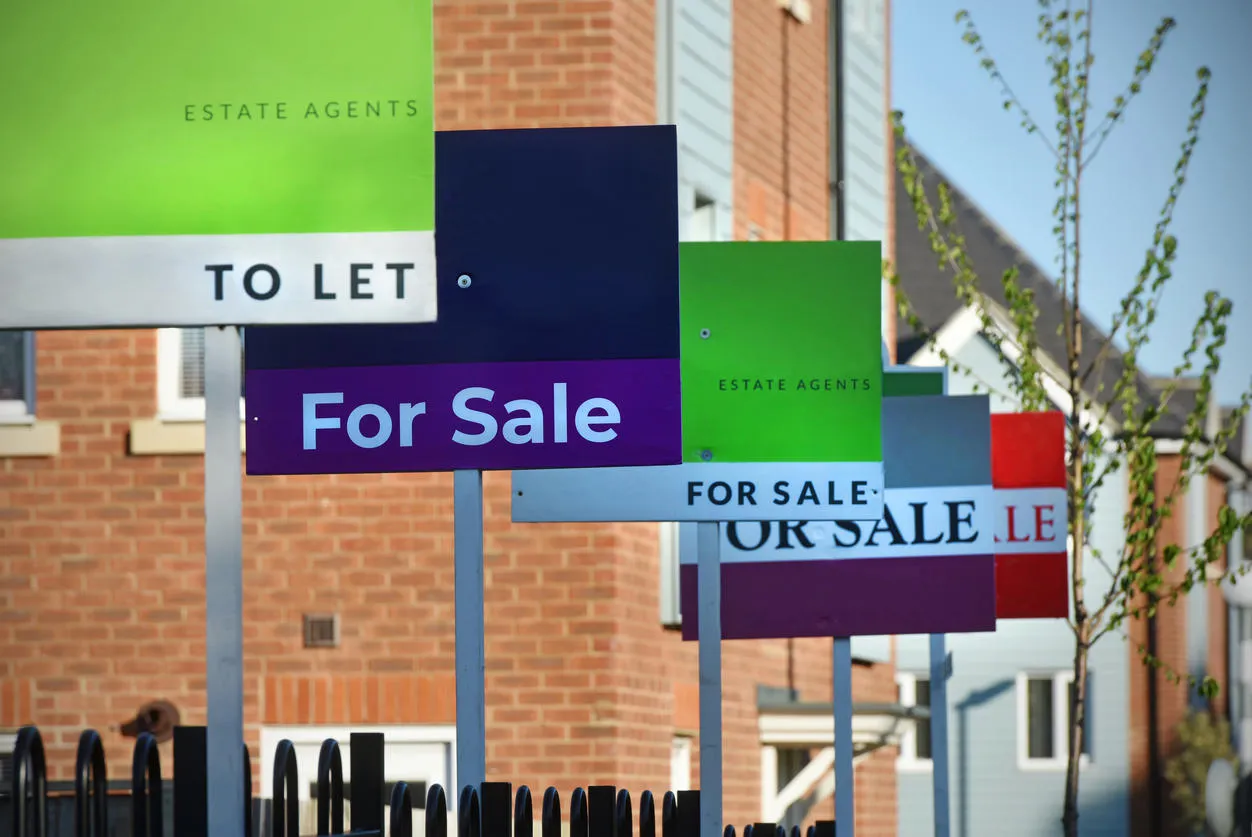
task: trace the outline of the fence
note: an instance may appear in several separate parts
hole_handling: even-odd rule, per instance
[[[147,731],[136,736],[130,782],[108,782],[102,740],[93,729],[80,735],[72,783],[48,784],[43,740],[36,727],[27,726],[17,733],[9,788],[0,788],[0,824],[10,823],[12,837],[207,837],[207,728],[183,725],[173,729],[173,778],[165,781],[156,739]],[[350,783],[346,790],[339,741],[328,739],[321,745],[314,796],[317,837],[415,837],[424,830],[425,837],[535,837],[534,799],[525,784],[514,793],[509,782],[488,782],[461,790],[456,808],[455,835],[448,832],[448,805],[444,789],[435,783],[419,803],[406,782],[385,783],[384,736],[380,733],[350,733]],[[570,796],[568,817],[563,820],[561,796],[552,786],[543,793],[538,837],[699,837],[699,791],[665,792],[658,811],[652,792],[641,793],[636,813],[629,792],[609,785],[575,789]],[[275,752],[272,801],[253,798],[249,752],[244,746],[246,810],[239,813],[242,837],[301,837],[298,765],[291,741],[282,740]],[[742,837],[802,837],[798,825],[788,833],[781,825],[756,823],[743,827]],[[806,837],[834,837],[834,822],[828,820],[808,827]],[[416,832],[414,828],[414,807],[424,810]],[[726,826],[722,837],[735,837],[735,826]]]

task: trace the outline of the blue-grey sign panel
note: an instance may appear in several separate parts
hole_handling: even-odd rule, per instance
[[[992,485],[990,399],[988,395],[962,395],[958,396],[899,396],[884,399],[882,411],[883,430],[884,480],[887,488],[922,488],[943,486]]]

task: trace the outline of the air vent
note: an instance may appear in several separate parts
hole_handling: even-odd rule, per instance
[[[309,648],[333,648],[339,646],[339,620],[337,614],[305,614],[303,618],[304,634],[304,647]]]

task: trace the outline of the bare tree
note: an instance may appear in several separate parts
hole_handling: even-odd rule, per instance
[[[1210,81],[1210,70],[1201,67],[1179,158],[1142,265],[1107,334],[1086,335],[1080,306],[1083,286],[1083,177],[1149,76],[1175,20],[1162,20],[1137,62],[1126,89],[1103,114],[1093,118],[1088,85],[1093,61],[1090,35],[1094,0],[1079,4],[1040,0],[1038,39],[1046,46],[1056,118],[1051,132],[1040,126],[1005,80],[967,11],[957,15],[964,39],[1002,94],[1004,110],[1018,114],[1024,131],[1039,137],[1055,164],[1057,195],[1053,211],[1064,369],[1056,377],[1068,392],[1068,530],[1078,554],[1072,564],[1073,701],[1069,715],[1067,772],[1061,824],[1066,837],[1078,837],[1079,762],[1083,748],[1089,655],[1094,644],[1131,620],[1154,614],[1157,607],[1170,606],[1195,584],[1217,583],[1242,571],[1216,572],[1235,533],[1252,526],[1252,515],[1241,517],[1227,506],[1220,509],[1218,527],[1200,542],[1188,545],[1169,542],[1162,532],[1176,500],[1224,449],[1252,401],[1252,391],[1244,392],[1225,424],[1212,438],[1206,431],[1232,303],[1211,290],[1169,384],[1149,387],[1138,365],[1179,248],[1169,228],[1198,141]],[[1047,409],[1050,401],[1044,388],[1045,370],[1039,358],[1039,304],[1014,269],[997,278],[1011,323],[994,323],[987,301],[987,286],[976,273],[957,228],[948,184],[927,191],[900,112],[894,113],[898,166],[906,192],[941,269],[950,272],[956,297],[981,316],[984,335],[1000,350],[1007,340],[1016,351],[1001,352],[1011,396],[1024,411]],[[1092,513],[1101,487],[1114,472],[1128,474],[1131,501],[1123,521],[1125,538],[1119,554],[1106,556],[1091,546]],[[1170,490],[1159,492],[1154,426],[1170,412],[1183,420],[1179,473]],[[1084,552],[1107,569],[1112,583],[1103,592],[1086,589]],[[896,288],[899,312],[922,335],[926,330],[889,264],[885,273]],[[1175,396],[1185,375],[1197,386],[1194,404],[1181,408]],[[1140,646],[1140,657],[1178,683],[1183,679]],[[1188,675],[1188,684],[1210,698],[1218,691],[1212,677],[1197,683]],[[963,368],[929,337],[929,344],[956,373]],[[1119,432],[1107,436],[1101,429],[1113,417]]]

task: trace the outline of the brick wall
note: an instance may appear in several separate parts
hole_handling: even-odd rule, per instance
[[[1207,672],[1217,680],[1221,690],[1217,699],[1211,702],[1212,708],[1220,715],[1227,716],[1229,677],[1228,639],[1230,627],[1227,616],[1227,607],[1220,584],[1210,583],[1206,592],[1208,600]],[[1220,509],[1227,504],[1226,482],[1212,473],[1207,479],[1207,518],[1205,531],[1192,536],[1190,543],[1196,543],[1216,530],[1219,524],[1218,518]],[[1219,578],[1227,569],[1227,551],[1223,549],[1220,559],[1209,571],[1208,578],[1213,579]]]
[[[62,452],[56,458],[0,459],[0,726],[37,723],[45,734],[52,778],[67,779],[79,730],[91,726],[102,732],[113,776],[128,775],[130,744],[115,729],[149,699],[170,699],[188,723],[204,723],[203,461],[199,455],[130,455],[131,422],[152,419],[157,405],[157,339],[152,331],[40,333],[37,378],[40,418],[61,422]],[[259,725],[278,723],[448,723],[454,720],[451,477],[441,474],[245,478],[245,715],[257,778]],[[668,784],[671,736],[698,728],[696,647],[659,627],[657,536],[654,525],[512,525],[508,520],[508,475],[488,474],[486,484],[488,776],[541,787],[613,782],[637,792]],[[436,109],[438,129],[649,123],[655,121],[654,9],[649,3],[602,0],[495,3],[443,0],[436,3]],[[815,3],[812,24],[789,22],[789,130],[782,130],[783,14],[771,3],[735,3],[737,237],[754,224],[766,239],[827,237],[825,4]],[[830,700],[829,641],[730,642],[724,646],[726,819],[742,824],[759,818],[760,792],[755,685],[794,686],[805,700]],[[858,770],[858,820],[865,837],[895,834],[894,752],[882,752]],[[336,611],[342,619],[341,647],[327,651],[302,648],[302,613]],[[894,700],[891,667],[856,670],[853,689],[858,700]],[[693,753],[693,785],[698,786],[698,748]]]
[[[1177,828],[1177,808],[1169,798],[1170,786],[1162,778],[1158,813],[1152,810],[1150,793],[1149,736],[1150,721],[1148,695],[1149,678],[1155,678],[1158,692],[1158,707],[1155,728],[1159,743],[1160,771],[1181,745],[1176,727],[1186,716],[1189,704],[1187,641],[1187,602],[1184,594],[1173,607],[1163,601],[1156,616],[1157,654],[1165,669],[1153,670],[1143,663],[1139,649],[1146,646],[1148,634],[1145,619],[1134,619],[1127,623],[1130,686],[1129,733],[1131,795],[1130,800],[1131,835],[1143,837],[1152,833],[1150,823],[1158,817],[1166,835],[1182,834]],[[1209,670],[1225,686],[1225,654],[1226,620],[1220,590],[1213,588],[1208,591],[1210,609],[1208,646],[1210,650]],[[1195,545],[1210,532],[1189,531],[1186,519],[1186,497],[1181,495],[1175,500],[1171,516],[1162,523],[1161,544]],[[1174,492],[1180,464],[1178,455],[1160,455],[1155,486],[1159,497]],[[1175,585],[1183,578],[1184,562],[1180,557],[1177,567],[1163,572],[1167,588]],[[1207,477],[1210,504],[1224,497],[1217,476]],[[1210,505],[1210,526],[1216,523],[1216,506]],[[1175,683],[1166,671],[1181,674],[1182,681]]]

